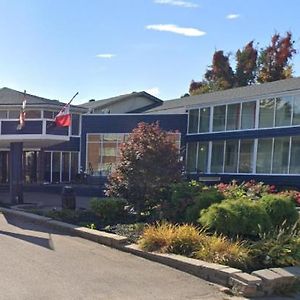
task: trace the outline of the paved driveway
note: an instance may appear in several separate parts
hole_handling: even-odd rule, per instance
[[[111,300],[118,299],[127,300],[168,299],[172,300],[197,299],[228,299],[226,295],[220,293],[216,287],[196,277],[150,261],[76,237],[65,235],[58,232],[52,232],[45,228],[22,221],[10,216],[0,215],[0,299],[10,300],[27,299],[31,300],[42,299],[100,299]]]

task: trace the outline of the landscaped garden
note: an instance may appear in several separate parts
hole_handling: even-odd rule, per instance
[[[295,190],[276,189],[276,187],[252,181],[239,183],[235,181],[208,186],[195,181],[186,181],[182,175],[182,165],[179,152],[166,133],[160,129],[158,124],[150,124],[140,123],[121,148],[121,159],[116,169],[109,178],[107,189],[107,198],[91,200],[90,209],[85,211],[49,211],[46,216],[63,221],[94,229],[105,230],[129,237],[129,241],[137,243],[142,250],[179,254],[209,262],[222,264],[243,270],[247,272],[272,267],[279,267],[300,265],[300,226],[297,208],[300,204],[300,193]]]

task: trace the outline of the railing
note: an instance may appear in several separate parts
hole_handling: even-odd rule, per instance
[[[52,135],[50,136],[70,137],[70,131],[69,127],[57,127],[53,125],[53,120],[49,119],[31,119],[25,121],[25,125],[22,129],[18,129],[19,120],[15,119],[0,119],[0,139],[10,136],[18,136],[22,135],[25,136],[30,135],[45,136]]]

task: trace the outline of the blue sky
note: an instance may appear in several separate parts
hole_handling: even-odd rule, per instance
[[[101,99],[134,91],[145,90],[165,100],[177,98],[187,92],[191,79],[200,80],[211,60],[214,51],[223,49],[225,53],[234,52],[253,39],[262,47],[267,45],[275,31],[285,35],[286,30],[292,32],[298,54],[293,61],[296,76],[300,76],[300,4],[299,0],[281,1],[277,0],[253,1],[232,0],[89,0],[0,0],[0,34],[1,38],[0,57],[0,86],[4,86],[49,98],[66,102],[79,90],[79,95],[73,103],[78,104],[91,99]]]

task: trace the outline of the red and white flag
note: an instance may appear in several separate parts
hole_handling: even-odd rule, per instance
[[[69,103],[65,105],[56,116],[54,120],[56,126],[59,127],[69,127],[71,124],[70,104],[71,103]]]
[[[26,110],[25,112],[26,104],[26,90],[24,90],[24,94],[22,103],[22,107],[20,111],[19,120],[19,124],[17,128],[19,130],[24,129],[22,128],[26,125],[25,124]]]

